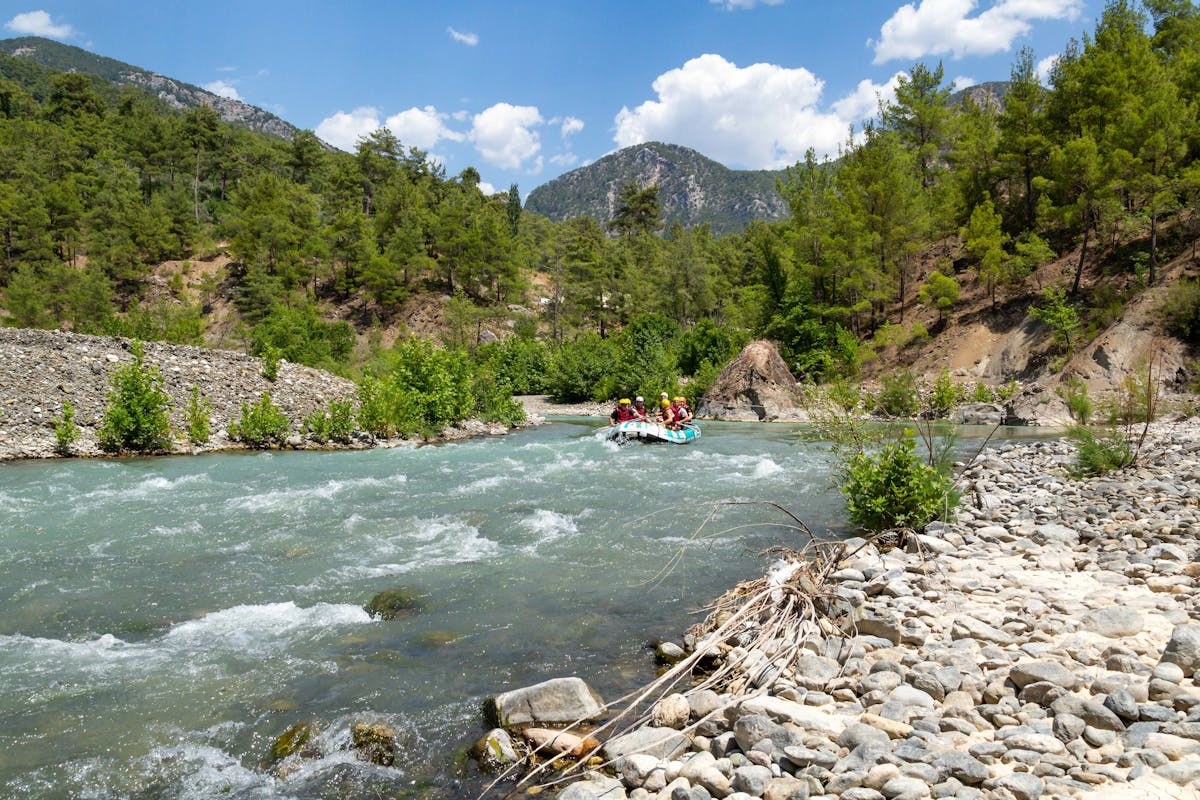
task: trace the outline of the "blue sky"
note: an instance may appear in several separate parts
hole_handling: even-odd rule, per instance
[[[776,169],[800,160],[808,146],[828,155],[890,94],[898,75],[919,61],[944,64],[945,74],[959,85],[1007,79],[1016,51],[1027,45],[1045,67],[1067,42],[1093,31],[1103,0],[636,0],[601,2],[577,0],[396,0],[392,2],[278,0],[74,0],[1,3],[0,36],[42,35],[258,105],[350,151],[359,137],[383,125],[439,159],[451,175],[473,165],[488,189],[503,190],[517,182],[523,195],[559,174],[641,141],[658,140],[689,146],[733,168]]]

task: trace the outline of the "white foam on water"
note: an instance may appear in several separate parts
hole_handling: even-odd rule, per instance
[[[206,474],[185,475],[172,479],[159,476],[148,477],[131,486],[115,488],[110,485],[93,490],[82,495],[80,500],[102,500],[112,498],[135,500],[148,499],[167,494],[174,494],[184,487],[192,484],[206,482],[210,479]]]
[[[578,527],[575,519],[569,515],[545,509],[536,509],[533,514],[521,520],[520,525],[538,536],[536,542],[523,548],[526,553],[534,553],[538,547],[560,538],[578,533]]]
[[[471,482],[454,488],[452,493],[456,495],[472,495],[493,489],[503,484],[507,476],[501,475],[494,475]]]
[[[213,746],[189,743],[175,746],[157,748],[138,762],[138,768],[154,778],[169,777],[176,786],[178,793],[171,795],[182,800],[206,800],[222,796],[287,797],[286,793],[277,795],[273,788],[277,781],[267,773],[243,766],[241,759]],[[253,795],[242,794],[253,791]]]
[[[306,608],[288,601],[258,605],[240,605],[207,614],[201,618],[176,625],[163,636],[160,645],[173,649],[238,652],[271,649],[288,644],[299,635],[323,632],[334,626],[367,624],[372,621],[370,615],[358,605],[319,603]]]
[[[404,484],[408,479],[403,473],[381,478],[372,477],[347,480],[330,480],[318,486],[276,490],[230,498],[225,504],[228,509],[247,511],[271,511],[288,510],[313,504],[328,502],[344,492],[365,488],[378,488],[387,489]]]
[[[405,527],[401,532],[385,538],[367,541],[366,553],[371,556],[380,557],[403,555],[405,560],[361,564],[342,568],[332,573],[341,578],[375,577],[407,573],[417,569],[484,560],[500,553],[499,543],[482,536],[478,527],[451,517],[428,520],[417,520],[397,524]]]
[[[156,526],[150,529],[152,534],[166,538],[170,538],[182,535],[194,536],[204,533],[203,525],[197,520],[192,519],[181,525],[175,526]]]

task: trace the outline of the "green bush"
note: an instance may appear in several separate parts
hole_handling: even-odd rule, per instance
[[[692,379],[683,387],[682,394],[687,398],[689,407],[694,413],[704,395],[720,373],[723,367],[708,361],[703,361],[695,371]]]
[[[135,340],[129,348],[134,356],[134,363],[116,368],[107,397],[108,403],[97,432],[100,446],[105,452],[118,453],[123,451],[146,452],[169,450],[171,439],[168,409],[169,399],[162,387],[162,377],[158,368],[145,363],[143,344]]]
[[[616,358],[615,348],[611,340],[603,339],[594,333],[585,333],[571,342],[563,344],[551,360],[548,384],[549,393],[555,402],[570,403],[591,400],[602,401],[607,398],[604,387]]]
[[[272,345],[267,344],[262,346],[259,350],[258,354],[262,361],[262,374],[269,381],[273,383],[277,380],[280,362],[282,358],[282,351]]]
[[[212,408],[212,402],[206,397],[202,397],[198,385],[193,385],[192,393],[184,409],[184,417],[189,441],[194,445],[200,445],[209,441],[210,435],[210,420]]]
[[[1056,389],[1056,393],[1064,400],[1067,405],[1070,416],[1081,425],[1089,425],[1094,407],[1088,392],[1088,385],[1079,376],[1071,376],[1066,383]]]
[[[887,444],[877,453],[858,453],[849,460],[841,490],[846,497],[847,510],[851,521],[870,531],[880,531],[897,527],[910,527],[918,530],[934,519],[948,519],[959,498],[950,478],[914,455],[915,441],[905,438]]]
[[[263,449],[286,442],[289,430],[289,420],[278,407],[272,403],[268,392],[263,392],[259,401],[252,405],[243,402],[241,409],[241,417],[230,425],[229,432],[234,439],[242,442],[251,447]]]
[[[341,444],[349,444],[355,427],[355,417],[353,403],[348,401],[331,400],[324,409],[317,410],[306,416],[302,426],[302,432],[314,441],[323,444],[330,441]]]
[[[474,369],[479,372],[486,372],[510,386],[513,394],[523,395],[548,393],[551,355],[548,347],[540,341],[513,335],[502,341],[481,346],[474,353]]]
[[[391,350],[381,356],[369,374],[359,384],[359,419],[363,428],[374,435],[384,437],[395,435],[408,436],[416,433],[433,434],[445,427],[467,419],[475,411],[476,401],[473,391],[473,376],[469,357],[462,351],[452,351],[419,339],[398,340]]]
[[[935,380],[928,397],[927,402],[930,416],[939,419],[944,419],[948,417],[950,411],[962,401],[963,395],[962,390],[952,381],[948,369],[943,368]]]
[[[1079,478],[1103,475],[1136,463],[1136,450],[1123,430],[1110,429],[1101,433],[1082,424],[1068,428],[1067,435],[1077,449],[1071,471],[1072,475]]]
[[[484,422],[514,425],[524,421],[526,417],[523,406],[514,399],[507,383],[486,373],[475,376],[473,384],[473,392],[475,400],[474,416]]]
[[[80,438],[80,431],[78,426],[74,421],[74,406],[68,401],[63,404],[62,412],[55,423],[55,444],[54,451],[61,456],[69,456],[73,444]]]
[[[394,435],[406,436],[420,429],[420,409],[410,401],[409,395],[390,375],[380,378],[365,376],[358,386],[359,422],[364,430],[376,437],[388,438]]]
[[[879,411],[888,416],[909,418],[916,416],[919,410],[919,398],[915,376],[910,372],[906,370],[882,377],[882,385],[877,400]]]
[[[276,304],[251,332],[251,354],[266,358],[277,351],[277,358],[284,358],[293,363],[337,371],[342,370],[353,348],[355,340],[353,327],[345,321],[329,322],[323,319],[317,308],[310,301],[293,306]]]
[[[990,403],[996,400],[995,394],[991,388],[981,381],[976,383],[971,395],[971,402],[978,403]]]
[[[845,413],[852,413],[859,405],[862,400],[863,393],[861,387],[857,384],[839,377],[829,384],[826,389],[826,397]]]
[[[676,344],[677,358],[677,366],[682,374],[694,376],[705,363],[723,365],[730,361],[746,343],[746,335],[720,326],[707,318],[703,318],[681,336]]]
[[[1187,279],[1180,281],[1167,295],[1160,312],[1167,330],[1184,340],[1194,344],[1200,342],[1200,281]]]

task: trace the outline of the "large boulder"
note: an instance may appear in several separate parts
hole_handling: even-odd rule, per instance
[[[696,415],[702,418],[744,421],[807,421],[807,416],[796,388],[797,382],[772,342],[760,340],[749,343],[738,356],[724,368],[707,390],[698,405]]]
[[[492,726],[505,728],[533,723],[542,724],[567,723],[598,718],[603,713],[603,703],[597,693],[578,677],[566,677],[553,679],[534,685],[499,694],[485,701],[483,710],[485,718]]]

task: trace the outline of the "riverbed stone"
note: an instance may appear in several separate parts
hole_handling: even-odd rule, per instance
[[[1200,667],[1200,625],[1190,624],[1176,626],[1164,650],[1160,660],[1177,664],[1183,671],[1185,677],[1192,677]]]
[[[497,727],[508,727],[529,723],[545,724],[570,723],[580,720],[597,719],[603,712],[603,703],[598,694],[579,677],[562,677],[499,694],[485,701],[484,710],[485,719],[490,720]]]
[[[688,738],[682,733],[672,728],[644,727],[606,741],[603,748],[606,758],[613,760],[629,755],[642,754],[653,756],[660,759],[670,759],[685,751],[689,743]]]

